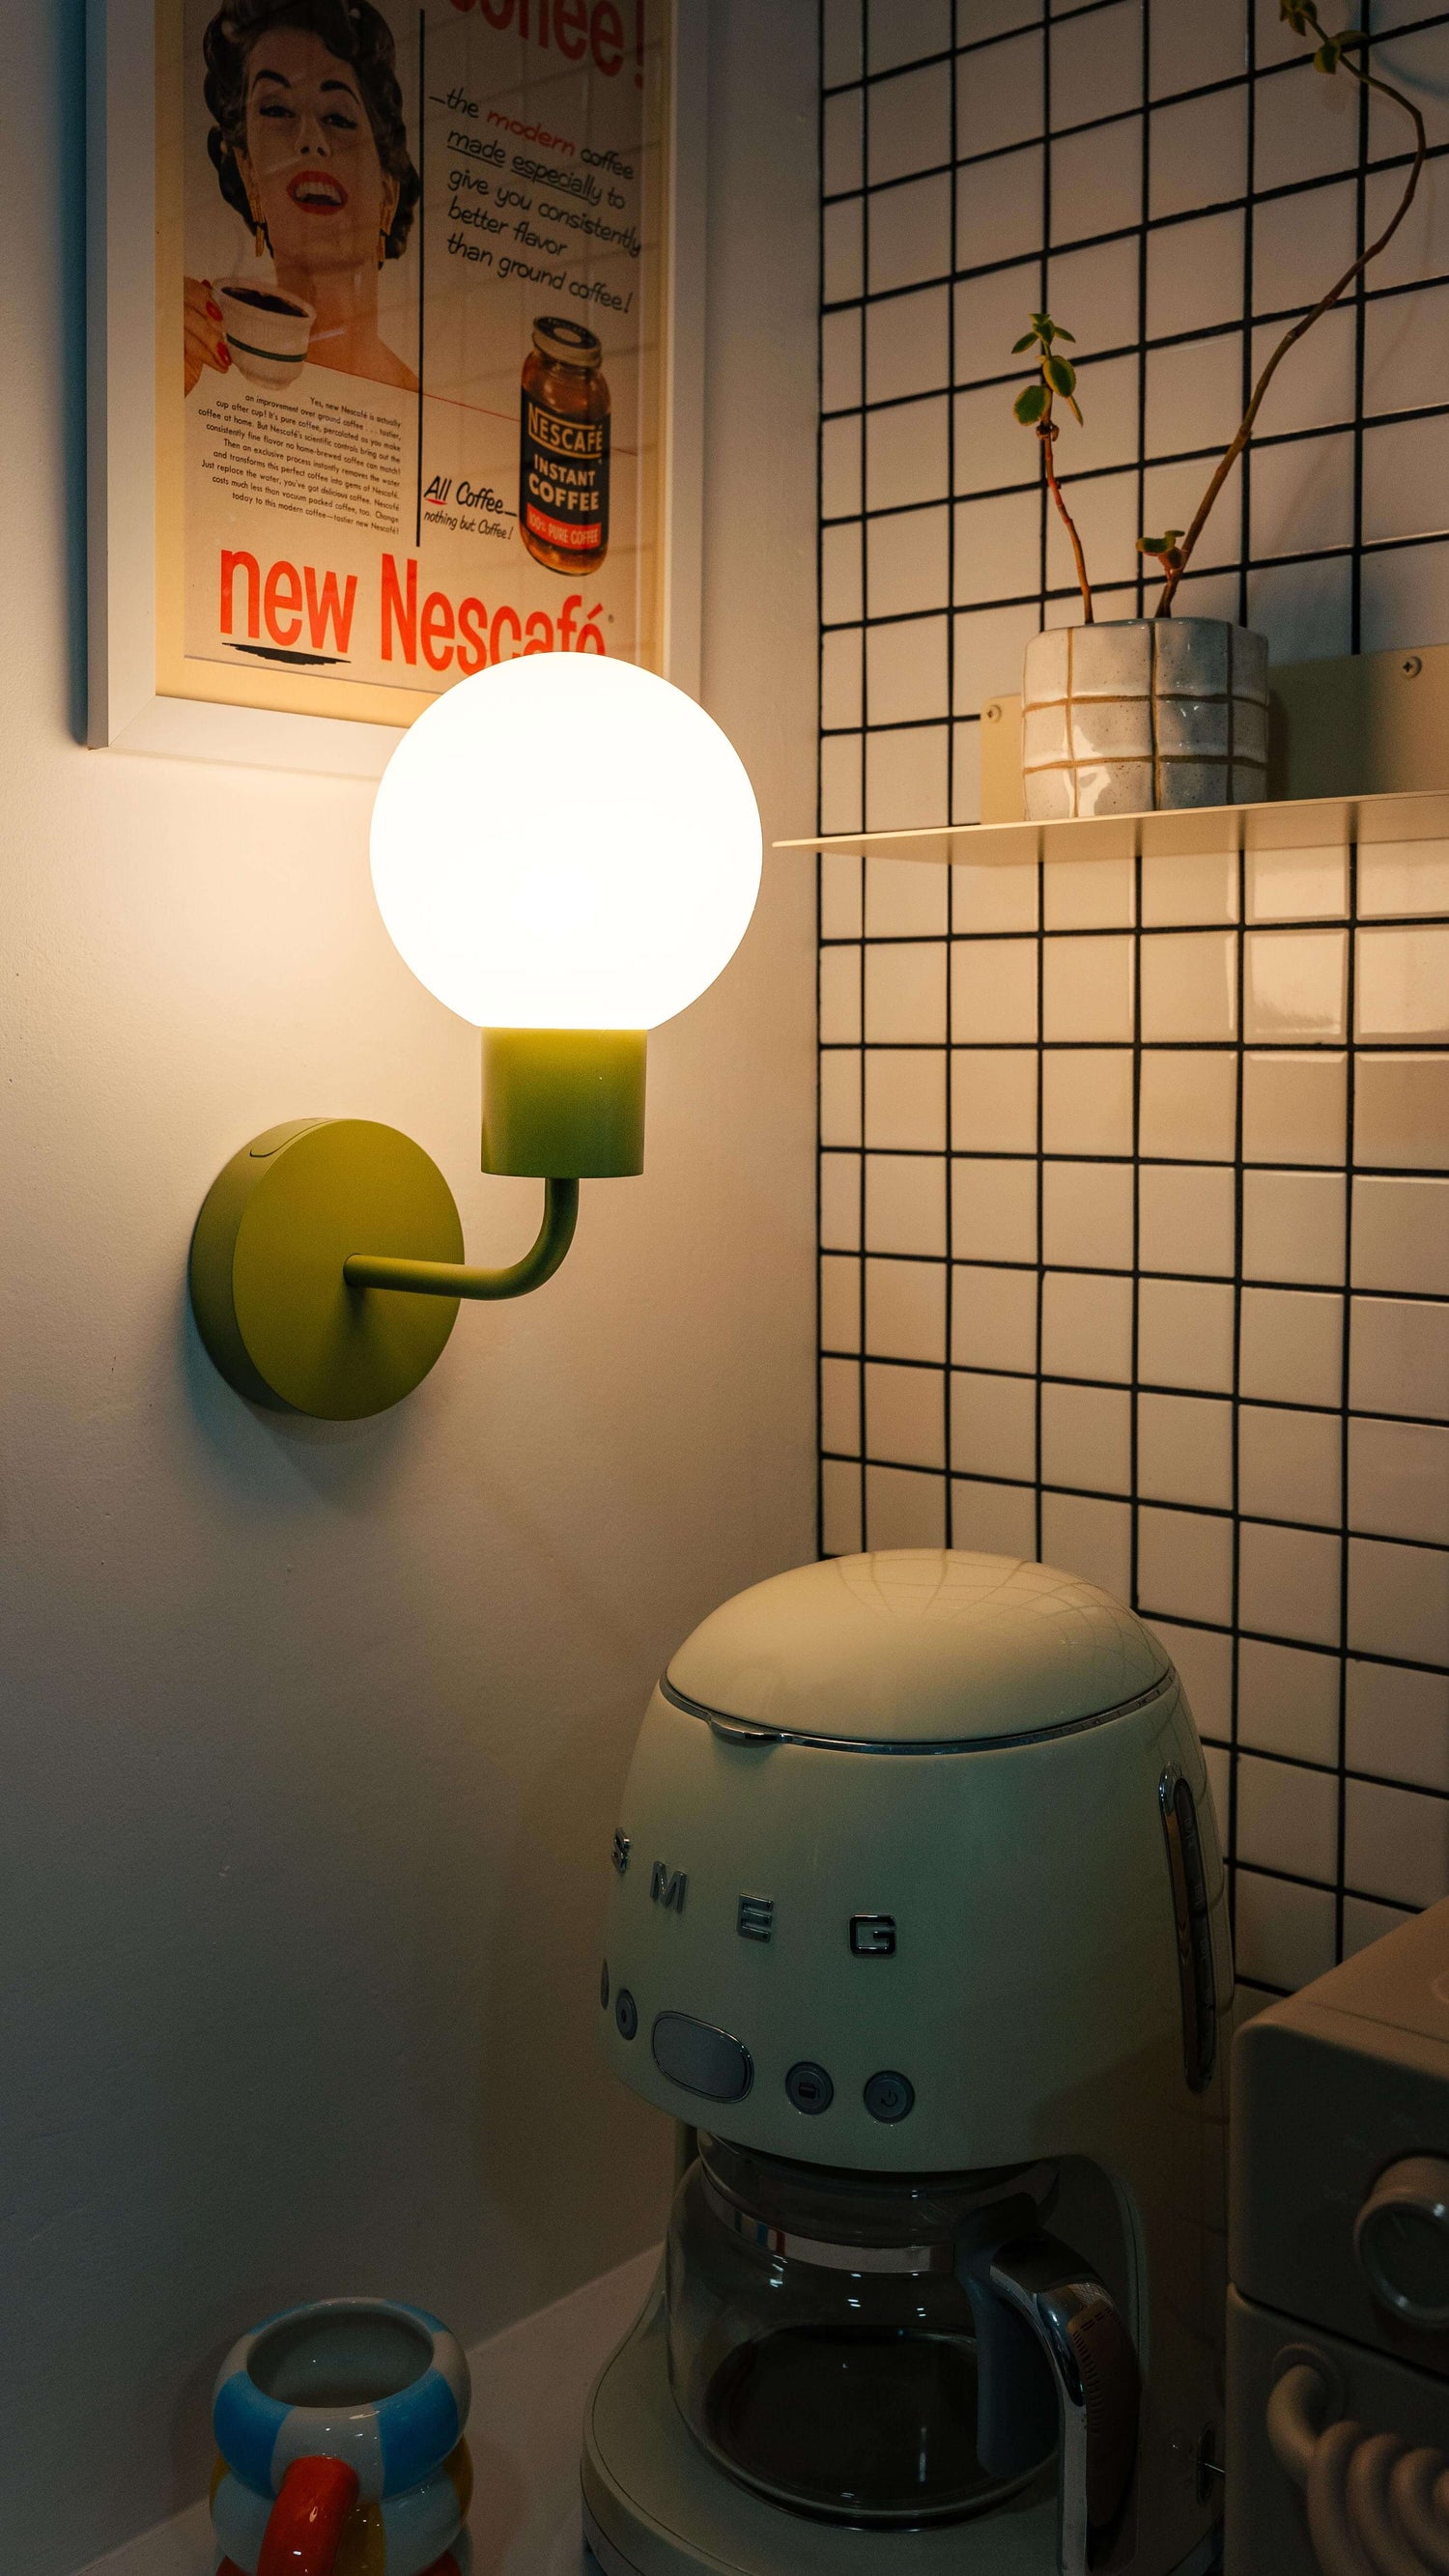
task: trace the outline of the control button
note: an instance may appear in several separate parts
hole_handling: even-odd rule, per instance
[[[851,1917],[849,1927],[850,1949],[855,1956],[886,1957],[895,1955],[897,1938],[896,1920],[888,1914],[860,1914]]]
[[[615,2022],[621,2037],[630,2042],[636,2035],[638,2027],[638,2012],[633,1996],[627,1989],[620,1989],[615,2005]]]
[[[833,2083],[825,2069],[814,2062],[802,2061],[793,2066],[786,2076],[785,2087],[789,2101],[799,2111],[807,2115],[818,2115],[828,2109],[833,2099]]]
[[[893,2124],[905,2118],[914,2105],[914,2090],[908,2079],[898,2071],[882,2070],[873,2075],[865,2085],[863,2097],[866,2109],[872,2118],[886,2124]]]
[[[1355,2229],[1355,2253],[1375,2297],[1408,2325],[1441,2332],[1449,2323],[1449,2161],[1424,2154],[1402,2159],[1381,2174],[1359,2213]]]
[[[607,2009],[610,1996],[610,1980],[607,1960],[601,1965],[600,1986],[600,2004],[602,2009]]]
[[[658,2015],[652,2030],[652,2047],[655,2063],[665,2076],[685,2089],[715,2101],[736,2101],[748,2094],[753,2081],[753,2065],[748,2051],[739,2041],[718,2028],[677,2012]]]

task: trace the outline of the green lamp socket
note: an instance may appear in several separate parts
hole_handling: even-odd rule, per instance
[[[574,1238],[580,1177],[626,1176],[642,1170],[646,1041],[641,1032],[499,1030],[484,1032],[483,1170],[542,1178],[546,1199],[539,1235],[521,1261],[497,1270],[465,1264],[460,1219],[446,1180],[424,1151],[397,1130],[365,1120],[306,1119],[268,1130],[234,1155],[208,1191],[194,1230],[189,1267],[191,1302],[202,1341],[218,1370],[241,1396],[271,1409],[330,1419],[358,1419],[387,1409],[416,1387],[442,1354],[463,1300],[492,1301],[525,1295],[554,1275]]]
[[[485,1172],[551,1178],[636,1176],[643,1168],[647,1039],[644,1031],[485,1029],[482,1036],[483,1074],[482,1167]]]

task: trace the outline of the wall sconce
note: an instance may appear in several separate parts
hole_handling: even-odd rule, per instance
[[[445,1347],[461,1301],[515,1297],[545,1284],[565,1257],[575,1229],[580,1181],[642,1170],[647,1032],[704,992],[737,948],[753,911],[761,873],[760,819],[745,769],[719,727],[685,694],[636,666],[592,654],[535,654],[492,667],[457,685],[421,713],[393,754],[379,786],[370,833],[373,884],[383,919],[405,962],[439,1000],[483,1030],[482,1169],[544,1181],[543,1225],[529,1253],[501,1271],[467,1267],[456,1204],[437,1165],[400,1131],[368,1120],[309,1118],[272,1128],[241,1149],[216,1178],[199,1214],[190,1255],[191,1302],[206,1350],[236,1392],[263,1406],[331,1419],[359,1419],[395,1404],[421,1381]]]

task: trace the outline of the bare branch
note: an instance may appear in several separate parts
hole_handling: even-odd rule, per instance
[[[1094,623],[1094,608],[1081,542],[1075,523],[1065,503],[1054,471],[1053,448],[1058,431],[1049,418],[1038,427],[1037,433],[1041,442],[1044,473],[1054,502],[1068,533],[1074,554],[1077,576],[1084,604],[1084,623]]]
[[[1395,88],[1354,59],[1350,50],[1339,56],[1343,66],[1365,89],[1380,92],[1412,120],[1416,137],[1415,157],[1401,198],[1386,228],[1357,258],[1314,307],[1286,332],[1271,354],[1257,380],[1242,421],[1213,474],[1199,508],[1176,553],[1178,560],[1170,567],[1154,614],[1158,617],[1170,616],[1173,596],[1210,513],[1233,466],[1248,442],[1268,387],[1287,352],[1332,308],[1390,242],[1406,215],[1418,186],[1427,150],[1426,130],[1419,109]]]
[[[1052,415],[1057,394],[1066,402],[1080,425],[1083,416],[1075,397],[1078,372],[1072,362],[1054,354],[1053,343],[1059,339],[1075,345],[1073,335],[1045,313],[1030,314],[1030,330],[1014,344],[1012,355],[1019,355],[1033,347],[1038,353],[1037,380],[1019,391],[1012,406],[1016,418],[1024,426],[1034,427],[1040,443],[1046,484],[1070,538],[1087,623],[1095,622],[1092,597],[1079,533],[1063,498],[1055,472],[1053,450],[1059,429]]]

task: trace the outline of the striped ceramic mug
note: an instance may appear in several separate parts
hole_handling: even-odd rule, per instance
[[[268,2319],[239,2339],[220,2368],[212,2421],[219,2453],[212,2486],[211,2513],[222,2576],[378,2576],[468,2576],[467,2516],[472,2469],[463,2435],[471,2393],[466,2360],[456,2338],[428,2311],[393,2301],[354,2298],[312,2302]]]

